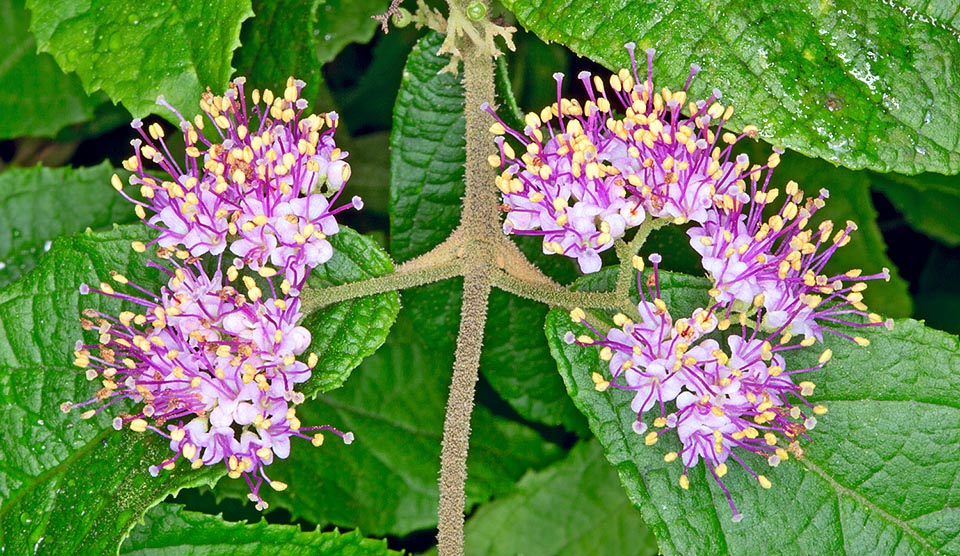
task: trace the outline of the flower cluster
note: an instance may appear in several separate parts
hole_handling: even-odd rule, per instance
[[[681,91],[654,90],[652,75],[653,50],[648,50],[647,79],[639,80],[633,44],[628,44],[633,70],[610,76],[610,93],[601,79],[581,73],[589,99],[583,103],[558,97],[562,76],[557,74],[558,101],[538,114],[527,114],[522,134],[498,119],[492,128],[500,152],[489,161],[503,170],[496,182],[503,196],[506,233],[543,235],[544,252],[576,257],[584,273],[600,270],[599,254],[647,218],[690,225],[687,232],[711,283],[709,305],[675,319],[661,297],[659,278],[660,255],[650,255],[653,270],[642,279],[643,259],[634,257],[640,295],[636,316],[614,315],[614,327],[604,334],[579,307],[571,312],[572,320],[587,327],[593,334],[566,334],[566,342],[598,346],[610,374],[594,373],[596,389],[620,388],[634,392],[632,408],[638,415],[633,429],[651,446],[666,432],[676,432],[682,449],[666,454],[665,460],[682,462],[681,486],[688,489],[687,471],[702,460],[723,490],[737,522],[742,517],[722,481],[731,458],[768,489],[772,483],[738,455],[734,448],[764,456],[771,466],[804,452],[799,444],[827,408],[807,401],[815,389],[811,381],[795,381],[793,376],[823,367],[832,355],[826,348],[813,368],[789,368],[787,352],[815,345],[828,332],[867,346],[867,339],[847,333],[860,327],[891,326],[862,303],[866,280],[889,279],[889,271],[864,276],[858,269],[837,276],[823,273],[832,254],[849,241],[854,223],[836,231],[829,220],[809,230],[810,219],[825,203],[827,192],[807,199],[794,181],[785,185],[783,198],[769,183],[783,151],[776,149],[763,165],[752,165],[748,156],[732,150],[740,139],[757,136],[757,128],[748,125],[740,134],[721,131],[734,109],[721,104],[718,90],[707,100],[687,103],[687,89],[697,70],[695,65]],[[519,157],[504,135],[519,141],[524,151]],[[624,116],[613,115],[611,99],[624,108]]]
[[[733,107],[720,105],[721,92],[715,91],[709,99],[686,104],[688,86],[699,69],[694,65],[682,90],[673,92],[665,88],[655,93],[652,78],[653,50],[648,50],[647,80],[639,81],[632,42],[627,45],[633,65],[633,73],[624,69],[609,78],[610,91],[599,77],[582,71],[579,76],[590,99],[584,102],[560,97],[563,75],[556,73],[558,101],[537,113],[527,113],[522,133],[509,127],[487,104],[482,107],[497,120],[492,127],[500,153],[489,157],[490,164],[503,170],[496,180],[507,213],[504,223],[504,233],[543,236],[543,253],[557,253],[577,259],[582,272],[596,272],[601,266],[599,253],[608,249],[631,228],[640,225],[648,215],[654,218],[669,218],[679,224],[689,221],[705,223],[718,196],[734,194],[747,173],[749,162],[746,155],[733,156],[732,146],[741,138],[758,134],[755,126],[746,126],[740,135],[725,133],[720,137],[710,128],[714,123],[718,129],[733,116]],[[507,134],[521,144],[523,152],[518,158],[516,150],[504,139]],[[624,109],[622,118],[613,113],[613,102]],[[689,117],[680,111],[687,107]]]
[[[144,200],[125,195],[121,179],[114,175],[113,186],[134,204],[138,216],[158,233],[150,243],[133,242],[134,251],[154,249],[164,264],[148,262],[167,276],[166,285],[156,294],[113,272],[113,281],[134,291],[130,294],[116,291],[110,283],[81,287],[81,294],[96,293],[126,302],[129,308],[115,316],[90,309],[83,311],[82,327],[98,334],[98,344],[77,343],[74,362],[102,385],[93,398],[79,404],[63,403],[64,411],[93,405],[81,415],[87,419],[127,398],[143,404],[137,413],[121,413],[112,422],[118,431],[125,425],[138,432],[152,431],[168,439],[174,455],[150,469],[153,474],[172,468],[181,456],[194,468],[223,463],[232,478],[244,477],[259,510],[267,507],[259,492],[264,481],[280,491],[287,485],[269,478],[264,468],[276,457],[287,458],[292,437],[304,438],[319,446],[328,430],[350,443],[354,436],[329,426],[302,427],[295,410],[305,397],[295,388],[309,379],[318,356],[310,353],[306,363],[297,359],[311,344],[311,333],[301,325],[299,293],[312,268],[329,260],[334,252],[327,238],[339,230],[334,216],[346,207],[331,209],[351,173],[345,154],[333,143],[337,114],[305,115],[306,101],[298,97],[304,82],[289,80],[282,97],[254,89],[249,110],[240,78],[221,96],[205,93],[199,105],[205,114],[187,122],[161,98],[158,102],[179,116],[187,153],[179,163],[170,153],[160,124],[151,124],[146,133],[138,119],[131,125],[142,137],[132,142],[136,153],[123,163]],[[205,126],[213,127],[216,142],[204,135]],[[167,176],[144,167],[148,160]],[[355,197],[351,205],[359,209],[362,203]]]

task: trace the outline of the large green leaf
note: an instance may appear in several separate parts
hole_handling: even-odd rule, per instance
[[[0,174],[0,222],[4,223],[0,233],[0,287],[4,286],[34,267],[45,250],[49,248],[53,239],[81,231],[88,227],[96,229],[105,228],[114,223],[128,223],[136,218],[130,204],[117,195],[109,183],[114,170],[107,162],[95,167],[75,169],[69,168],[52,169],[40,167],[24,169],[12,169]]]
[[[645,66],[643,48],[656,47],[655,76],[657,87],[681,88],[693,62],[704,68],[691,87],[694,98],[706,98],[716,86],[723,94],[723,102],[737,107],[733,125],[756,124],[767,141],[850,167],[909,173],[928,171],[951,173],[960,172],[960,99],[952,60],[960,57],[957,10],[950,0],[894,2],[771,0],[688,1],[600,0],[585,3],[566,0],[505,0],[504,4],[514,11],[520,23],[548,42],[557,42],[612,69],[630,66],[623,44],[636,41],[641,68]]]
[[[640,513],[633,507],[623,492],[615,472],[604,459],[602,449],[596,441],[577,444],[565,459],[541,471],[528,474],[517,485],[516,492],[483,506],[468,520],[465,530],[466,544],[465,553],[469,555],[496,555],[555,556],[573,554],[584,556],[630,555],[651,556],[658,554],[656,540],[641,519]]]
[[[826,343],[835,355],[825,369],[809,376],[819,385],[813,401],[826,404],[830,412],[821,417],[803,460],[790,459],[766,473],[774,487],[766,492],[745,471],[734,466],[724,480],[745,519],[734,524],[723,493],[701,465],[689,471],[690,489],[679,488],[680,465],[663,462],[664,453],[680,448],[676,438],[666,435],[651,448],[630,428],[636,417],[630,408],[630,393],[622,390],[596,392],[590,374],[604,370],[595,349],[566,344],[561,337],[568,331],[582,331],[558,310],[547,317],[547,335],[571,397],[586,416],[632,500],[657,535],[663,554],[936,554],[960,554],[960,488],[956,480],[960,441],[960,413],[955,394],[960,385],[959,339],[909,320],[899,321],[894,331],[881,330],[865,334],[872,342],[866,349],[830,336]],[[792,352],[787,363],[800,369],[815,363],[820,350]],[[763,459],[747,454],[744,458],[755,470],[767,467]]]
[[[95,2],[75,2],[71,0],[28,0],[28,7],[32,12],[31,30],[35,34],[40,51],[51,53],[63,70],[76,72],[88,94],[102,89],[114,102],[121,102],[137,118],[155,112],[169,119],[173,116],[155,104],[156,97],[163,94],[169,102],[190,118],[202,92],[208,86],[218,92],[225,87],[232,71],[230,64],[233,50],[238,46],[241,23],[253,14],[248,0],[228,0],[210,3],[185,0],[158,0],[150,2],[131,2],[124,0],[106,0]]]
[[[125,556],[203,556],[213,554],[229,554],[233,556],[255,556],[269,553],[275,556],[386,556],[400,554],[388,549],[385,541],[365,539],[357,530],[342,534],[336,531],[326,532],[303,532],[297,526],[269,524],[264,521],[254,524],[228,522],[219,517],[184,510],[179,506],[171,504],[160,504],[146,514],[143,524],[135,528],[119,553]]]
[[[459,222],[465,157],[463,89],[459,79],[447,73],[438,73],[449,59],[435,54],[444,37],[432,32],[423,38],[410,56],[396,106],[391,146],[391,247],[395,257],[405,260],[425,252],[445,239]],[[494,389],[523,417],[550,425],[563,425],[572,430],[584,431],[583,421],[568,400],[549,360],[547,344],[539,334],[528,334],[531,326],[538,327],[547,310],[541,304],[495,291],[491,298],[481,370]],[[412,314],[413,318],[432,343],[452,347],[459,320],[459,288],[451,284],[441,284],[412,292],[406,299],[419,303],[429,303],[431,308]]]
[[[224,468],[209,468],[195,472],[183,468],[152,478],[146,468],[170,456],[166,441],[156,435],[139,436],[126,430],[118,434],[111,429],[109,411],[90,421],[81,421],[76,411],[65,415],[59,409],[60,402],[86,400],[94,394],[90,384],[72,364],[73,343],[83,335],[78,322],[82,306],[116,313],[120,308],[113,300],[95,295],[79,298],[79,285],[108,279],[110,270],[120,271],[132,280],[149,288],[159,285],[159,272],[144,266],[145,259],[129,249],[130,239],[143,239],[145,228],[131,225],[106,233],[89,232],[57,241],[35,269],[0,293],[0,418],[11,425],[0,429],[0,541],[10,554],[23,554],[30,550],[43,554],[102,554],[112,552],[146,509],[179,488],[212,482],[223,474]],[[329,307],[307,321],[322,359],[315,378],[307,384],[307,395],[342,382],[355,364],[381,344],[399,306],[395,293]],[[319,281],[340,283],[360,279],[390,268],[385,256],[353,231],[344,228],[331,239],[337,251],[329,263],[319,268]],[[294,490],[299,484],[292,478],[286,478]]]
[[[463,183],[465,154],[464,92],[460,79],[449,73],[438,73],[450,58],[437,56],[436,52],[443,40],[443,36],[431,31],[415,46],[408,60],[395,107],[391,143],[391,186],[390,205],[391,251],[396,260],[403,261],[425,252],[445,239],[459,221]]]
[[[888,198],[912,226],[931,237],[951,246],[960,246],[960,221],[957,217],[960,212],[960,178],[929,174],[911,177],[892,174],[884,175],[872,173],[870,177],[871,184]]]
[[[64,127],[91,119],[94,107],[104,101],[87,95],[76,76],[64,74],[49,54],[37,54],[36,40],[28,31],[30,18],[22,0],[3,0],[0,4],[0,75],[0,139],[22,136],[45,137],[54,135]]]
[[[272,475],[288,477],[311,477],[311,482],[281,493],[270,492],[264,496],[274,506],[286,508],[296,517],[318,523],[360,528],[368,533],[400,535],[436,527],[438,495],[437,484],[442,427],[453,353],[425,341],[406,315],[423,309],[405,301],[406,310],[402,313],[387,344],[360,366],[355,376],[344,388],[302,405],[297,414],[304,423],[333,425],[354,432],[356,441],[346,449],[295,450],[287,461],[277,461],[271,468]],[[545,442],[531,429],[494,415],[480,405],[474,410],[467,490],[470,506],[506,493],[528,469],[542,467],[557,458],[561,450]],[[243,485],[232,485],[230,490],[240,495]]]

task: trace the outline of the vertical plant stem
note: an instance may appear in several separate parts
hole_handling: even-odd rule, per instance
[[[490,287],[490,281],[483,269],[478,267],[479,272],[468,271],[464,277],[463,303],[452,378],[446,410],[441,452],[440,491],[438,523],[438,543],[440,556],[458,556],[463,554],[464,538],[465,483],[467,478],[467,460],[471,427],[470,422],[474,402],[475,386],[477,381]]]
[[[479,107],[482,102],[494,102],[494,68],[492,58],[469,39],[461,38],[457,45],[462,55],[465,94],[466,142],[465,195],[460,229],[465,234],[465,244],[460,254],[464,262],[464,288],[459,331],[452,377],[445,418],[441,454],[441,467],[439,484],[438,543],[440,556],[461,556],[464,549],[464,532],[465,487],[470,435],[470,423],[479,368],[488,303],[496,260],[492,239],[500,235],[497,202],[492,171],[485,159],[490,147],[486,121]],[[466,2],[450,0],[450,19],[463,16]]]

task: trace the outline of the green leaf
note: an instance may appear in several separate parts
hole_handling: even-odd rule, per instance
[[[76,76],[64,74],[49,54],[37,54],[36,39],[28,32],[30,18],[22,0],[3,0],[0,4],[0,82],[0,139],[22,136],[41,137],[51,137],[65,127],[89,120],[93,117],[94,108],[103,101],[87,95]]]
[[[233,61],[237,69],[236,73],[247,77],[250,86],[262,89],[269,88],[276,92],[283,92],[289,75],[307,82],[300,96],[314,103],[330,97],[323,84],[322,64],[317,61],[316,47],[319,42],[317,24],[318,12],[324,0],[313,0],[306,6],[300,0],[258,0],[253,3],[254,18],[249,19],[243,24],[240,35],[241,48],[237,49]],[[334,107],[317,105],[310,108],[315,112],[326,112]]]
[[[443,39],[442,35],[430,32],[414,48],[404,72],[405,77],[397,100],[391,144],[391,251],[401,261],[421,254],[443,241],[457,225],[460,217],[465,155],[463,89],[459,79],[448,73],[439,73],[450,58],[435,55]],[[495,291],[492,296],[481,368],[491,385],[523,417],[550,425],[561,424],[574,431],[584,431],[583,421],[569,402],[547,356],[548,347],[540,334],[529,334],[530,326],[538,326],[547,312],[543,305]],[[452,284],[441,284],[409,293],[407,299],[430,304],[412,315],[419,328],[434,345],[452,347],[457,333],[460,289]]]
[[[79,299],[79,285],[108,279],[109,270],[116,270],[149,289],[160,285],[160,272],[145,266],[145,258],[129,249],[131,239],[143,239],[147,231],[141,226],[128,226],[106,233],[89,232],[57,241],[32,272],[0,292],[0,417],[11,425],[0,429],[0,542],[14,555],[33,551],[42,554],[101,554],[113,552],[144,511],[167,495],[185,487],[212,483],[225,472],[219,465],[194,472],[184,467],[152,478],[146,468],[169,457],[168,443],[156,435],[137,435],[126,430],[117,434],[110,426],[110,410],[89,421],[80,420],[76,411],[65,415],[58,409],[61,402],[91,399],[95,390],[72,363],[73,343],[84,335],[78,325],[81,307],[116,313],[120,308],[116,301],[96,294]],[[342,382],[358,360],[381,344],[398,308],[396,293],[347,302],[314,314],[309,323],[322,365],[304,390],[307,395]],[[319,282],[343,283],[390,267],[384,255],[355,233],[343,227],[331,240],[338,251],[328,264],[317,268]],[[292,489],[300,485],[290,479]]]
[[[370,41],[379,25],[371,16],[384,12],[390,4],[387,0],[324,0],[319,3],[317,24],[315,31],[315,43],[316,57],[320,65],[331,61],[347,45],[353,42],[366,43]]]
[[[0,286],[5,286],[34,267],[40,257],[53,239],[81,231],[88,227],[96,229],[108,227],[112,224],[132,222],[136,218],[130,204],[117,194],[109,182],[115,170],[106,162],[95,167],[75,169],[38,167],[22,169],[14,168],[0,174],[0,222],[5,223],[0,238]]]
[[[156,113],[168,118],[173,116],[155,104],[158,95],[164,95],[169,103],[190,117],[202,91],[208,86],[217,91],[224,89],[232,72],[230,65],[233,50],[238,46],[241,22],[253,15],[249,0],[226,0],[221,2],[203,3],[184,0],[158,0],[150,2],[129,2],[125,0],[105,0],[94,3],[78,3],[71,0],[27,0],[33,19],[31,25],[40,51],[51,53],[64,71],[76,72],[88,94],[102,89],[114,102],[121,102],[136,118]]]
[[[435,55],[444,37],[431,31],[417,43],[408,59],[394,111],[393,129],[391,137],[391,185],[390,208],[391,252],[398,261],[404,261],[426,252],[446,238],[459,221],[464,186],[463,182],[465,154],[464,92],[460,79],[449,73],[438,73],[450,58]]]
[[[113,552],[134,521],[153,503],[182,486],[211,482],[221,471],[210,469],[194,473],[184,468],[153,479],[146,468],[166,458],[170,451],[159,436],[142,437],[128,431],[113,432],[106,413],[90,421],[81,421],[76,411],[65,415],[58,409],[62,401],[81,401],[93,396],[91,385],[72,364],[73,343],[82,337],[79,321],[80,307],[94,307],[102,311],[119,311],[116,301],[100,296],[79,297],[78,289],[81,282],[96,283],[114,268],[138,283],[157,283],[156,271],[149,272],[129,248],[131,238],[142,238],[143,228],[130,227],[103,234],[88,233],[57,241],[35,270],[0,293],[0,417],[11,425],[0,429],[0,540],[10,554],[101,554]]]
[[[395,291],[381,294],[349,300],[316,311],[305,318],[302,325],[311,331],[312,342],[308,352],[317,353],[319,357],[314,374],[301,389],[309,395],[340,387],[363,359],[373,354],[385,341],[400,309],[399,296]],[[374,241],[341,225],[341,231],[328,239],[334,249],[334,256],[326,263],[314,269],[308,279],[311,287],[321,287],[357,281],[391,272],[394,267],[388,255],[380,249]]]
[[[488,307],[489,320],[485,330],[484,345],[481,361],[483,375],[494,389],[524,418],[551,426],[560,425],[580,435],[586,435],[588,430],[582,416],[570,402],[562,383],[557,376],[547,343],[535,329],[539,329],[548,311],[547,306],[495,290],[491,295]]]
[[[256,17],[246,22],[241,31],[240,40],[243,46],[236,51],[235,63],[239,74],[248,76],[251,83],[260,88],[272,88],[276,91],[282,91],[288,76],[294,76],[308,83],[301,96],[316,103],[315,112],[334,110],[332,99],[324,84],[322,66],[331,61],[351,42],[369,43],[378,23],[369,16],[385,10],[386,4],[383,0],[313,0],[307,3],[296,0],[284,0],[277,2],[266,0],[256,0],[253,7]]]
[[[596,350],[566,344],[561,338],[566,331],[581,331],[557,310],[547,317],[547,336],[571,396],[585,414],[631,498],[656,534],[663,554],[737,554],[760,553],[807,554],[839,553],[852,554],[960,554],[958,514],[960,487],[955,480],[960,436],[960,412],[954,394],[960,386],[959,339],[908,320],[899,321],[893,331],[882,330],[863,333],[872,343],[865,349],[829,335],[826,344],[835,354],[825,369],[808,376],[819,385],[812,402],[825,404],[830,411],[820,419],[802,460],[791,459],[766,472],[774,487],[766,492],[742,469],[733,465],[724,481],[745,519],[734,524],[723,493],[702,465],[689,470],[690,490],[678,487],[681,465],[664,463],[663,454],[680,447],[675,436],[665,435],[651,448],[630,428],[636,417],[630,408],[630,392],[619,390],[597,393],[589,374],[604,370]],[[820,350],[792,352],[788,364],[800,369],[815,363]],[[757,471],[767,466],[764,460],[744,453],[743,459]]]
[[[893,174],[871,174],[870,179],[873,186],[887,197],[913,227],[927,235],[950,246],[960,246],[960,227],[957,217],[960,212],[960,182],[957,178],[933,174],[925,174],[911,177]]]
[[[271,477],[310,477],[312,481],[300,481],[286,492],[265,492],[265,499],[275,506],[286,508],[296,517],[320,524],[332,523],[348,527],[358,527],[374,535],[402,535],[436,526],[438,496],[437,485],[441,435],[453,353],[425,342],[406,314],[421,309],[404,302],[409,311],[402,312],[386,345],[362,363],[356,375],[344,388],[298,407],[298,416],[304,424],[329,424],[354,433],[357,439],[348,447],[294,450],[288,460],[275,462],[270,469]],[[558,458],[560,451],[556,446],[546,443],[532,429],[493,415],[480,405],[474,411],[467,488],[468,506],[505,494],[529,468],[539,468]],[[233,484],[229,490],[240,495],[242,485]]]
[[[174,504],[161,504],[150,510],[144,518],[144,523],[133,530],[119,553],[125,556],[202,556],[214,553],[238,556],[255,556],[267,553],[276,556],[384,556],[401,554],[388,549],[385,541],[363,538],[358,530],[342,534],[337,531],[325,532],[303,532],[296,526],[269,524],[265,521],[252,524],[228,522],[217,516],[187,511]]]
[[[691,85],[692,99],[709,97],[714,87],[721,89],[724,103],[735,105],[734,128],[755,123],[766,140],[811,156],[824,158],[853,169],[866,168],[912,174],[927,171],[954,173],[960,171],[960,95],[951,77],[951,61],[960,55],[958,23],[953,3],[943,0],[931,2],[806,2],[799,0],[733,0],[717,3],[675,1],[605,0],[586,3],[563,0],[505,0],[504,4],[513,11],[522,25],[548,42],[558,42],[611,69],[630,67],[624,43],[637,42],[640,68],[645,67],[644,48],[656,47],[655,86],[677,90],[686,82],[691,62],[704,69]]]
[[[581,556],[623,554],[642,556],[658,554],[656,540],[623,492],[615,472],[605,460],[599,443],[590,441],[577,444],[566,458],[543,470],[526,475],[518,484],[515,492],[481,507],[468,521],[465,528],[466,554],[542,556],[576,554]]]

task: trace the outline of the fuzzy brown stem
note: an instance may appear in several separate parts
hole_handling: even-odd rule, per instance
[[[461,556],[464,549],[464,532],[465,487],[470,435],[470,423],[478,374],[488,302],[492,284],[491,275],[496,267],[496,250],[494,238],[500,238],[498,205],[492,170],[486,162],[490,141],[487,130],[489,125],[479,107],[483,102],[494,103],[494,65],[491,57],[470,40],[459,40],[458,46],[462,56],[465,93],[466,142],[465,195],[460,230],[466,238],[466,244],[461,254],[464,265],[464,288],[459,331],[452,378],[446,411],[441,453],[440,495],[438,517],[438,547],[440,556]],[[451,0],[450,5],[452,19],[457,11],[461,17],[465,11],[465,3]]]
[[[438,543],[440,556],[459,556],[463,554],[464,538],[465,483],[467,478],[467,461],[471,428],[470,423],[474,402],[475,386],[478,379],[483,336],[487,313],[487,305],[491,289],[489,278],[483,268],[479,266],[465,273],[461,317],[451,384],[446,409],[441,452],[441,467],[439,484]]]

